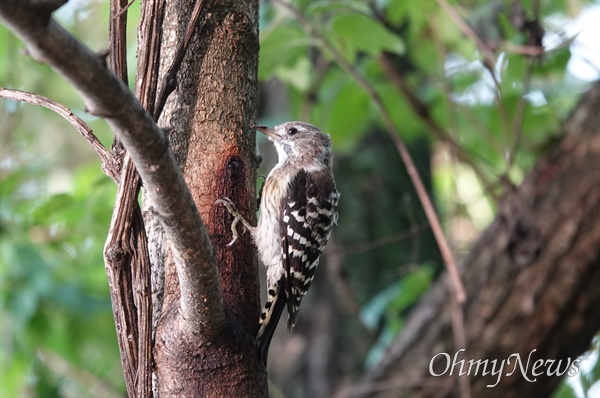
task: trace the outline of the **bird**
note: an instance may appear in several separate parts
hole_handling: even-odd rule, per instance
[[[255,129],[263,133],[274,145],[278,155],[278,162],[269,173],[263,185],[259,208],[260,214],[256,227],[251,226],[237,211],[232,201],[226,198],[217,201],[225,206],[234,219],[231,226],[233,238],[229,245],[233,244],[238,237],[237,225],[240,221],[250,233],[261,261],[266,267],[267,301],[260,315],[257,342],[260,357],[266,366],[270,343],[283,311],[287,307],[288,316],[287,327],[289,332],[296,323],[301,302],[312,282],[321,254],[327,243],[333,227],[338,221],[337,209],[340,195],[337,189],[332,169],[332,144],[330,136],[311,124],[298,121],[289,121],[272,128],[256,125]]]

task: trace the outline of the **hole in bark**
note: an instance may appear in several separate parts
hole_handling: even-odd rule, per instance
[[[242,178],[243,180],[243,165],[241,159],[237,156],[233,156],[228,159],[226,166],[227,176],[232,182],[237,183],[243,183]]]

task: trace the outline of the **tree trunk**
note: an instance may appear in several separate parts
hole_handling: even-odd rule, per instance
[[[361,386],[345,396],[376,396],[447,397],[451,396],[494,397],[549,397],[561,381],[560,375],[578,371],[573,361],[588,348],[593,337],[600,327],[600,162],[600,83],[596,83],[584,97],[566,124],[565,134],[557,148],[540,161],[519,187],[507,195],[501,206],[498,217],[483,235],[463,264],[462,276],[469,298],[461,309],[449,294],[447,281],[443,277],[418,306],[381,364],[368,375]],[[494,359],[498,373],[483,375],[483,361],[476,375],[477,362],[473,362],[468,376],[470,360],[488,360],[487,372],[491,372]],[[459,345],[461,328],[464,328],[466,345]],[[541,359],[537,368],[533,364]]]
[[[179,285],[171,254],[167,253],[164,258],[165,268],[164,301],[156,332],[154,353],[160,396],[265,396],[267,389],[266,372],[257,355],[254,340],[257,330],[260,307],[257,263],[249,235],[244,233],[232,248],[224,246],[231,240],[231,218],[222,206],[214,205],[217,199],[227,197],[237,204],[238,210],[252,222],[256,215],[255,187],[257,163],[255,155],[255,135],[252,129],[256,111],[258,44],[258,4],[257,0],[235,1],[220,0],[206,3],[177,77],[178,88],[169,98],[160,125],[173,129],[169,135],[171,146],[180,165],[213,244],[220,274],[221,289],[226,312],[226,328],[214,338],[187,335],[180,326]],[[163,27],[161,76],[172,61],[176,47],[182,38],[195,2],[190,0],[167,2]],[[160,243],[160,232],[148,237]]]

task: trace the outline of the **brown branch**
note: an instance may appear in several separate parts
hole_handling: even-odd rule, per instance
[[[518,45],[508,42],[503,42],[499,47],[500,50],[504,52],[514,54],[527,56],[534,57],[539,57],[543,55],[548,53],[544,48],[536,46],[526,46]],[[559,47],[563,47],[562,43]]]
[[[488,71],[494,83],[495,88],[494,92],[501,117],[499,117],[505,140],[504,145],[504,150],[507,150],[510,133],[508,123],[508,114],[504,103],[502,100],[502,93],[500,84],[495,74],[495,70],[497,61],[495,55],[491,49],[477,34],[452,6],[445,0],[437,0],[437,2],[446,12],[464,34],[471,39],[483,55],[483,65]]]
[[[125,0],[125,2],[121,2],[120,7],[120,8],[114,15],[111,11],[111,18],[119,18],[124,14],[126,14],[128,10],[133,4],[136,0],[131,0],[128,4]]]
[[[298,22],[305,27],[312,36],[321,42],[323,47],[333,56],[338,64],[349,74],[353,77],[356,81],[369,95],[377,107],[387,127],[387,131],[394,143],[406,168],[423,208],[451,278],[456,300],[462,303],[465,299],[465,292],[451,250],[445,237],[438,218],[433,207],[432,203],[415,166],[411,156],[401,138],[400,133],[395,125],[380,96],[372,86],[316,28],[304,16],[299,10],[281,0],[273,0],[293,13]]]
[[[113,158],[111,154],[103,145],[93,133],[92,129],[80,118],[74,114],[66,107],[46,97],[39,95],[22,91],[9,89],[0,87],[0,97],[6,98],[12,100],[26,102],[35,105],[41,106],[51,110],[61,116],[66,120],[89,142],[93,149],[98,155],[102,163],[103,171],[112,179],[116,182],[119,178],[119,170],[113,164]]]
[[[126,344],[134,344],[135,358],[122,359],[135,364],[136,372],[134,380],[127,383],[129,392],[141,397],[152,397],[152,314],[150,268],[151,268],[148,250],[148,243],[141,211],[137,199],[141,185],[140,178],[132,162],[125,152],[116,134],[112,150],[121,165],[125,159],[125,166],[119,186],[114,215],[111,220],[119,224],[110,226],[106,244],[105,253],[119,253],[121,257],[118,261],[110,264],[111,256],[105,256],[107,268],[122,265],[128,267],[124,270],[129,276],[123,281],[131,283],[124,289],[131,297],[130,301],[136,306],[128,312],[136,317],[130,321],[135,325],[135,340],[126,335],[119,337],[119,341],[126,337]],[[110,59],[110,67],[127,86],[128,79],[127,56],[127,9],[133,3],[127,3],[127,0],[111,0],[109,25]],[[113,308],[126,303],[113,302]],[[129,350],[121,351],[126,354]]]
[[[526,59],[525,75],[523,78],[523,82],[521,94],[519,97],[519,101],[517,105],[517,110],[513,122],[511,146],[508,153],[508,157],[506,169],[506,174],[508,174],[515,160],[516,155],[515,153],[520,145],[523,127],[523,122],[527,103],[525,96],[528,92],[530,88],[531,78],[531,74],[533,66],[533,61],[530,57]],[[532,7],[534,15],[534,22],[539,23],[540,14],[539,16],[540,8],[539,0],[533,2]],[[544,50],[543,47],[535,47],[542,51],[542,54]]]
[[[111,227],[106,246],[106,252],[114,253],[106,258],[113,262],[115,253],[124,258],[110,265],[129,263],[132,276],[133,292],[136,304],[139,339],[137,343],[137,358],[132,359],[133,363],[137,363],[137,396],[151,396],[152,332],[162,306],[162,294],[155,296],[157,302],[151,303],[151,267],[143,218],[137,200],[141,184],[140,178],[130,157],[125,157],[125,166],[118,193],[116,207]],[[153,107],[156,93],[160,55],[161,25],[164,12],[164,2],[154,2],[143,9],[144,16],[140,31],[140,48],[138,53],[139,65],[136,90],[142,104],[157,121],[168,96],[174,90],[175,84],[161,91],[158,108]],[[116,0],[111,3],[111,27],[110,31],[111,47],[111,67],[123,81],[127,83],[126,46],[125,28],[127,0]],[[184,42],[178,48],[178,56],[169,69],[169,74],[175,78],[202,9],[202,2],[196,3],[193,16],[188,25]],[[121,146],[119,141],[115,140],[114,150],[122,157],[125,153],[119,150]],[[156,278],[156,289],[162,290],[162,278]],[[158,272],[162,273],[163,262],[154,265]]]
[[[431,117],[427,104],[421,101],[408,86],[403,78],[397,71],[391,62],[388,55],[383,54],[378,58],[378,62],[388,78],[396,87],[399,92],[406,98],[414,113],[427,127],[431,133],[443,142],[447,144],[452,153],[461,161],[469,165],[477,175],[484,184],[490,183],[485,175],[475,163],[470,158],[470,157],[451,135]]]
[[[389,380],[368,383],[358,386],[349,386],[344,388],[335,394],[334,398],[350,398],[361,397],[379,392],[394,391],[403,388],[414,388],[429,387],[444,390],[447,386],[447,380],[434,380],[415,377],[416,378],[404,377],[400,378],[396,377]]]
[[[157,217],[162,223],[174,254],[175,263],[181,286],[180,310],[184,321],[183,330],[190,335],[201,333],[205,336],[214,337],[224,328],[224,309],[212,244],[168,144],[166,136],[125,85],[106,66],[102,59],[75,39],[50,17],[58,5],[55,1],[31,0],[6,0],[0,3],[0,15],[7,24],[26,44],[30,53],[37,59],[48,63],[74,86],[84,98],[87,106],[93,113],[104,117],[127,149],[146,187],[149,200]]]
[[[135,90],[136,96],[144,107],[150,114],[154,114],[154,107],[157,91],[161,52],[162,31],[161,27],[164,19],[164,0],[157,0],[142,3],[141,20],[138,28],[137,71]],[[146,231],[154,238],[148,243],[151,263],[152,316],[151,320],[152,334],[154,335],[157,323],[162,309],[164,285],[164,262],[162,257],[155,254],[165,250],[163,241],[159,241],[156,236],[165,234],[162,228],[151,212],[145,212],[143,217]],[[130,167],[128,162],[126,167]]]
[[[129,232],[131,223],[129,215],[125,209],[131,208],[136,201],[136,194],[123,184],[119,183],[117,197],[104,250],[106,269],[117,335],[126,385],[129,396],[136,396],[136,376],[138,372],[138,350],[139,332],[137,312],[133,292],[132,269],[135,265],[132,260],[135,247],[130,240],[132,236]],[[127,173],[122,173],[121,180],[127,179]],[[120,240],[125,237],[127,241]]]
[[[117,397],[122,396],[122,392],[120,388],[115,388],[112,383],[88,371],[78,363],[76,364],[49,348],[45,347],[37,348],[36,359],[44,363],[47,370],[55,374],[59,380],[69,380],[85,388],[90,396],[103,397]]]
[[[150,266],[147,253],[138,252],[138,246],[147,247],[146,237],[137,199],[140,187],[140,179],[115,132],[113,147],[115,162],[122,165],[127,158],[126,167],[121,169],[121,177],[118,183],[118,190],[104,251],[105,263],[111,291],[111,299],[115,323],[127,326],[117,329],[117,333],[127,390],[129,396],[152,396],[151,375],[150,365],[152,361],[151,351],[145,349],[151,342],[151,327],[146,324],[151,309],[149,305],[150,291],[144,287],[149,285],[149,281],[138,280],[139,275],[149,274]],[[127,0],[111,0],[110,5],[109,32],[109,67],[127,86],[127,40],[126,35],[127,11]],[[141,270],[146,267],[147,273]],[[147,296],[146,300],[139,296]]]
[[[163,109],[170,94],[174,91],[177,86],[177,82],[176,78],[188,46],[203,10],[204,0],[197,0],[194,4],[190,20],[187,25],[183,41],[180,42],[177,48],[175,56],[171,65],[164,77],[163,81],[163,85],[160,92],[156,106],[154,116],[157,121]]]
[[[427,225],[414,225],[409,229],[400,233],[384,237],[373,241],[355,244],[350,246],[338,247],[336,246],[332,253],[347,256],[366,252],[411,238],[422,232],[427,230],[429,226]]]
[[[469,294],[461,314],[454,313],[447,280],[441,280],[434,284],[414,310],[381,362],[359,383],[367,386],[403,375],[439,380],[429,372],[432,357],[441,352],[453,354],[460,348],[466,348],[466,359],[505,359],[516,352],[525,362],[530,353],[535,350],[531,363],[539,358],[574,359],[586,350],[600,326],[600,307],[594,305],[600,298],[597,286],[600,281],[600,220],[598,210],[600,203],[600,174],[589,171],[597,167],[600,150],[599,119],[600,83],[595,83],[565,125],[565,135],[552,151],[539,161],[520,186],[507,196],[496,219],[483,234],[464,261],[463,279]],[[531,397],[534,390],[537,395],[550,396],[562,379],[545,372],[534,384],[521,377],[503,383],[494,389],[486,386],[497,382],[491,377],[480,374],[458,378],[456,372],[451,376],[446,375],[450,388],[447,392],[436,388],[399,388],[384,394],[360,394],[371,397],[398,396],[425,397],[447,397],[456,395],[456,383],[461,379],[468,380],[472,397]],[[454,321],[466,324],[465,346],[459,348],[449,332]]]
[[[136,386],[137,396],[153,398],[152,385],[153,348],[152,341],[152,310],[153,306],[151,292],[151,269],[149,257],[148,242],[142,216],[141,210],[136,201],[133,215],[132,234],[136,239],[132,242],[133,252],[132,265],[133,297],[137,312],[138,339],[137,344],[138,360]]]
[[[482,53],[485,61],[484,64],[488,63],[491,67],[493,69],[496,64],[496,59],[494,54],[490,48],[486,44],[451,5],[445,0],[437,0],[437,2],[440,6],[450,17],[464,34],[472,40]]]
[[[515,160],[517,150],[520,144],[523,130],[523,124],[527,102],[525,96],[528,92],[530,88],[531,74],[533,63],[531,59],[526,59],[525,74],[523,78],[523,83],[517,106],[516,113],[513,121],[511,146],[508,152],[508,156],[505,174],[508,174]]]
[[[127,19],[127,0],[110,0],[110,7],[109,30],[109,41],[110,45],[109,56],[109,66],[118,77],[128,86],[127,65],[127,39],[126,35]]]
[[[309,120],[313,109],[318,97],[318,93],[332,64],[324,55],[320,53],[315,63],[315,75],[310,86],[304,96],[299,113],[302,119]]]
[[[139,293],[135,292],[136,303],[145,311],[138,311],[138,325],[140,325],[140,335],[145,332],[146,338],[140,340],[138,346],[140,361],[138,369],[138,377],[144,378],[144,386],[152,385],[152,373],[154,364],[152,340],[155,330],[155,321],[159,316],[162,305],[162,292],[163,284],[156,281],[156,279],[165,280],[160,278],[155,278],[154,282],[161,291],[160,295],[154,294],[154,286],[151,275],[154,269],[164,271],[163,264],[159,264],[157,258],[151,265],[149,244],[146,234],[149,225],[144,225],[144,219],[136,201],[136,210],[133,216],[135,224],[143,227],[137,229],[137,235],[144,238],[138,240],[134,257],[134,261],[139,262],[139,267],[133,269],[133,279],[139,281]],[[135,88],[136,96],[148,113],[154,114],[154,103],[156,96],[162,34],[160,27],[163,21],[164,11],[164,1],[158,0],[150,2],[142,2],[141,20],[138,28],[137,73]],[[128,157],[126,164],[127,169],[134,167]],[[153,390],[148,395],[158,396],[158,391]],[[138,185],[137,181],[129,180],[131,186]],[[159,226],[161,222],[151,222],[151,225]],[[164,243],[151,242],[155,245]],[[138,186],[136,192],[140,192]],[[147,217],[153,217],[149,213]],[[154,120],[159,121],[155,116]]]

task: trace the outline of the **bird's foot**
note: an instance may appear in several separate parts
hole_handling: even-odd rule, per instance
[[[225,246],[232,246],[237,240],[239,236],[237,229],[237,224],[241,221],[246,230],[250,230],[252,228],[248,222],[245,219],[237,210],[234,204],[229,198],[225,197],[222,199],[215,200],[215,204],[222,204],[234,218],[234,219],[231,225],[231,229],[233,236],[233,240]]]

